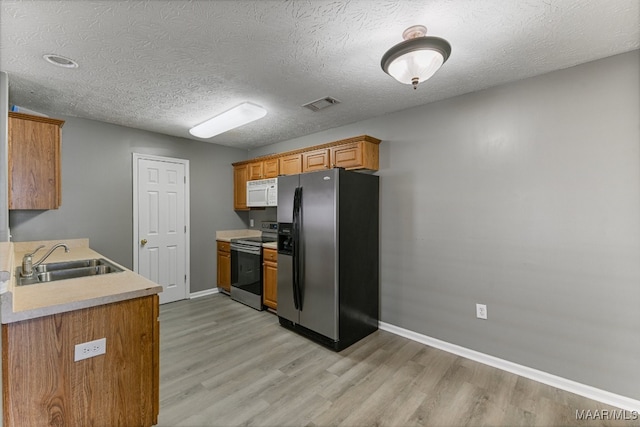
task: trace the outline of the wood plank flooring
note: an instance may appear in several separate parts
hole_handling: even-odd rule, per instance
[[[210,296],[163,305],[160,310],[161,349],[160,360],[160,406],[159,427],[240,426],[282,426],[311,427],[334,426],[624,426],[639,425],[638,420],[612,420],[595,411],[615,411],[612,407],[382,331],[378,331],[340,353],[335,353],[281,327],[275,314],[255,311],[219,293]],[[590,419],[576,419],[576,411],[591,411]]]

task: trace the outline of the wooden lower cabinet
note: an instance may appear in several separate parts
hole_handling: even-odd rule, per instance
[[[151,426],[157,423],[159,407],[159,350],[158,295],[144,297],[2,325],[3,422],[5,427],[22,426]],[[106,354],[74,362],[75,345],[106,337]]]
[[[231,265],[230,242],[217,241],[217,286],[230,294],[231,278]]]
[[[277,310],[277,250],[266,248],[263,251],[263,304],[268,307],[274,310]]]

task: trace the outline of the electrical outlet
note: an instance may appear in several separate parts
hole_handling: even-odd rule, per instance
[[[79,361],[106,353],[106,338],[100,339],[75,345],[74,361]]]
[[[476,314],[477,318],[486,320],[487,318],[487,306],[484,304],[476,304]]]

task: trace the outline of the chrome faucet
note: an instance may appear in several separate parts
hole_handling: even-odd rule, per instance
[[[37,248],[32,252],[24,255],[22,261],[22,266],[21,277],[31,277],[33,274],[33,268],[38,266],[46,260],[50,256],[53,251],[59,247],[64,247],[66,254],[70,251],[69,247],[65,244],[59,243],[52,247],[41,259],[34,264],[32,258],[35,253],[42,248],[44,248],[44,245],[42,245]]]

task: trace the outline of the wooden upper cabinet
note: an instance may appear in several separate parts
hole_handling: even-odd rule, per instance
[[[275,159],[271,159],[263,161],[263,172],[264,178],[273,178],[278,176],[279,174],[279,163],[278,158],[273,158]]]
[[[246,198],[246,185],[248,178],[248,167],[247,163],[242,165],[234,166],[234,210],[248,210]]]
[[[50,118],[10,112],[8,121],[9,209],[27,209],[36,210],[57,209],[61,204],[61,131],[64,121]]]
[[[302,153],[302,172],[307,172],[339,167],[347,169],[362,169],[377,170],[379,162],[378,157],[378,145],[367,141],[358,141],[315,150]]]
[[[330,166],[330,149],[321,149],[315,150],[302,153],[302,172],[308,172],[328,169]]]
[[[247,180],[271,178],[281,175],[290,175],[338,167],[353,170],[366,170],[377,171],[379,167],[379,145],[381,141],[370,136],[364,135],[310,147],[252,159],[234,163],[234,210],[248,210],[246,203],[246,184]]]
[[[272,178],[278,176],[279,169],[278,158],[273,158],[275,159],[271,159],[250,163],[248,166],[248,180],[254,180]]]
[[[379,166],[378,146],[364,141],[351,143],[337,146],[330,148],[331,154],[331,167],[339,167],[347,169],[364,169],[377,170]]]
[[[302,154],[294,154],[292,155],[283,156],[279,158],[279,163],[280,175],[291,175],[298,174],[302,172]]]
[[[257,162],[253,163],[248,164],[248,180],[255,180],[262,179],[263,175],[263,162]]]

